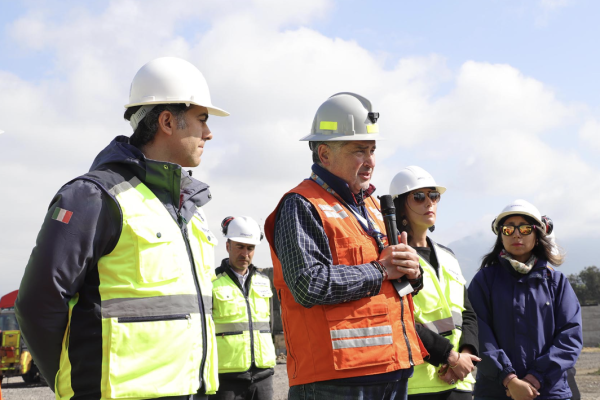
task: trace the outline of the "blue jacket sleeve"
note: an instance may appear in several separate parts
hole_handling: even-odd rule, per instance
[[[554,320],[555,330],[552,345],[536,359],[532,369],[528,372],[536,377],[543,386],[545,382],[557,382],[567,369],[572,368],[575,364],[583,346],[581,308],[575,293],[567,279],[562,273],[555,271],[553,282],[556,286],[554,302]]]
[[[512,373],[516,373],[510,360],[504,351],[499,346],[493,328],[493,315],[491,301],[490,285],[487,284],[484,271],[480,270],[473,279],[468,289],[468,296],[474,310],[477,315],[477,319],[479,343],[479,355],[483,360],[477,364],[478,373],[491,379],[495,379],[501,386],[506,376]]]
[[[328,239],[317,212],[309,201],[296,194],[290,194],[282,201],[275,224],[275,250],[282,264],[283,276],[286,283],[297,302],[303,306],[309,308],[315,305],[337,304],[379,294],[382,283],[382,273],[370,263],[350,266],[346,265],[334,265]]]
[[[70,301],[75,298],[80,288],[85,283],[87,269],[95,268],[99,257],[111,251],[119,235],[121,223],[119,207],[105,192],[89,181],[77,180],[64,186],[54,197],[49,207],[22,279],[15,308],[18,321],[24,338],[35,362],[41,373],[48,382],[53,382],[58,370],[63,341],[68,323]],[[73,213],[67,223],[59,221],[61,215],[54,217],[62,209]]]

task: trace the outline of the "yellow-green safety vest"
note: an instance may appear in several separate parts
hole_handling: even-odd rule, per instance
[[[415,323],[422,325],[426,328],[447,338],[458,352],[462,331],[462,313],[464,309],[464,298],[466,281],[463,276],[457,259],[451,252],[431,241],[432,249],[435,253],[439,266],[439,279],[433,267],[420,257],[420,263],[423,270],[423,289],[413,298]],[[437,368],[429,363],[424,363],[414,367],[414,372],[408,383],[408,394],[435,393],[455,389],[472,392],[475,381],[471,373],[462,381],[454,385],[449,385],[438,377]]]
[[[219,274],[213,284],[213,316],[215,324],[218,354],[218,365],[219,373],[241,372],[249,370],[253,362],[257,368],[273,368],[276,363],[276,358],[270,326],[270,300],[273,295],[268,277],[256,271],[252,274],[247,296],[244,295],[239,285],[234,282],[227,272]]]
[[[123,213],[121,234],[117,244],[112,252],[100,258],[98,267],[102,320],[102,344],[101,399],[123,399],[134,400],[195,394],[199,390],[201,378],[209,395],[218,389],[217,357],[214,324],[211,317],[212,299],[212,279],[214,275],[214,246],[218,243],[210,231],[202,209],[198,207],[191,221],[182,221],[182,229],[153,192],[136,177],[112,188],[110,192],[117,200]],[[70,374],[69,347],[69,329],[63,340],[59,371],[56,376],[55,389],[56,399],[67,400],[73,396]],[[78,301],[77,295],[69,301],[69,327],[73,308]]]

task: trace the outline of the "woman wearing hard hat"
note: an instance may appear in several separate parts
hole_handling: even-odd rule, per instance
[[[515,400],[532,399],[568,399],[573,396],[567,381],[567,370],[574,366],[582,347],[581,311],[577,298],[565,275],[553,269],[549,264],[557,266],[563,263],[563,257],[549,236],[552,232],[552,221],[541,214],[536,207],[524,200],[516,200],[503,209],[492,223],[492,230],[498,236],[492,251],[484,257],[480,269],[469,286],[469,295],[479,320],[479,339],[483,360],[478,366],[474,395],[476,399],[506,399],[507,395]]]
[[[394,199],[398,230],[407,232],[409,245],[417,250],[423,270],[423,289],[414,297],[415,319],[419,335],[430,355],[426,363],[414,367],[413,377],[409,379],[408,390],[409,398],[416,400],[462,400],[471,400],[473,379],[470,373],[474,368],[473,362],[480,361],[478,357],[477,319],[469,302],[462,273],[458,262],[452,251],[427,237],[427,230],[433,231],[437,213],[437,206],[446,188],[438,185],[428,172],[418,166],[411,166],[402,170],[394,177],[390,186],[390,193]]]

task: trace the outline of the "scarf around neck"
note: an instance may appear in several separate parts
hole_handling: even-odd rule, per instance
[[[521,262],[514,259],[509,253],[504,250],[502,250],[499,255],[501,257],[508,261],[515,270],[516,271],[522,274],[526,274],[530,272],[533,267],[537,262],[537,257],[532,254],[530,258],[524,263]]]

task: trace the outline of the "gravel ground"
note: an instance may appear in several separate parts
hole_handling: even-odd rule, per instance
[[[576,365],[577,372],[576,379],[583,400],[600,400],[600,375],[592,374],[600,369],[600,349],[596,348],[586,348],[582,353]],[[35,386],[25,385],[21,378],[5,378],[2,382],[2,393],[5,400],[55,400],[54,395],[48,387],[44,386]],[[285,364],[277,364],[274,379],[274,383],[275,393],[274,400],[287,400],[288,383]]]

